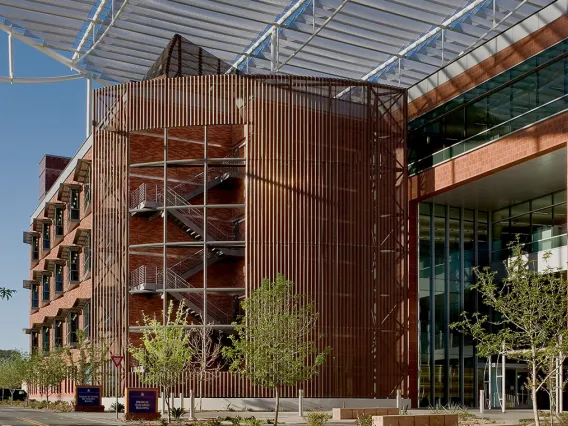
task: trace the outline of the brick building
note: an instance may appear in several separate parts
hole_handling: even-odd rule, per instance
[[[430,15],[415,17],[418,36],[359,80],[354,77],[380,50],[362,32],[342,33],[343,41],[333,38],[333,18],[355,20],[357,10],[329,5],[331,27],[319,35],[314,1],[314,33],[287,59],[279,60],[280,32],[294,34],[306,26],[282,21],[229,66],[200,48],[175,37],[152,67],[129,63],[119,71],[97,58],[92,60],[119,83],[94,92],[94,132],[73,160],[46,158],[39,196],[44,196],[23,239],[32,245],[32,271],[24,285],[32,289],[31,346],[55,339],[54,323],[68,330],[72,319],[79,328],[89,324],[93,338],[111,332],[114,352],[124,354],[127,343],[138,339],[140,311],[159,313],[169,300],[183,301],[191,308],[193,327],[208,323],[228,335],[242,299],[264,278],[283,272],[298,285],[298,290],[313,295],[321,315],[321,329],[334,352],[317,378],[303,386],[307,397],[392,398],[398,389],[420,407],[453,401],[476,407],[478,390],[486,390],[487,403],[498,407],[504,399],[518,407],[528,407],[524,366],[513,361],[500,368],[497,358],[479,359],[473,342],[449,328],[462,311],[483,312],[484,308],[473,289],[475,265],[498,267],[508,255],[506,244],[519,233],[530,255],[542,264],[543,252],[551,250],[553,265],[566,270],[566,161],[568,90],[568,0],[522,2],[510,7],[499,1],[474,1],[439,25],[420,27]],[[208,397],[265,397],[271,394],[226,371],[205,389]],[[55,297],[57,264],[68,274],[93,246],[93,267],[90,276],[79,270],[80,283]],[[79,222],[56,239],[57,214],[70,215],[75,193],[83,198],[92,186],[92,214],[80,202]],[[127,359],[125,373],[118,378],[109,370],[109,383],[138,384],[135,366]],[[368,8],[365,22],[378,21],[377,8],[367,2],[351,7]],[[414,12],[397,10],[389,29]],[[290,8],[282,15],[290,21],[308,10]],[[54,288],[47,299],[41,298],[44,281]],[[366,29],[378,37],[385,37],[383,26]],[[283,40],[283,53],[293,45],[293,37]],[[313,40],[312,55],[299,51]],[[186,393],[192,383],[184,379],[179,388]],[[496,383],[505,380],[506,396]],[[287,389],[284,396],[296,396],[296,389]],[[47,188],[62,168],[53,188]]]

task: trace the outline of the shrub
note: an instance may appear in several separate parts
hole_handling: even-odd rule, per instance
[[[372,416],[370,415],[361,414],[363,415],[359,415],[357,419],[357,425],[360,426],[372,426],[373,421],[372,420]]]
[[[118,411],[119,413],[123,413],[125,408],[124,404],[115,402],[111,405],[110,410],[112,412],[116,412],[117,410],[117,403],[118,405]]]
[[[317,412],[316,411],[308,413],[307,417],[304,417],[307,422],[307,426],[322,426],[329,420],[330,420],[332,416],[327,413],[323,412]]]
[[[249,417],[244,419],[244,424],[247,426],[260,426],[264,423],[261,420],[257,419],[253,416]]]
[[[177,419],[181,418],[185,412],[185,411],[183,408],[179,407],[178,408],[174,407],[170,409],[170,415],[176,419]]]

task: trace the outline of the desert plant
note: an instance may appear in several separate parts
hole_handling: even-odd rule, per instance
[[[260,426],[264,423],[261,420],[257,419],[253,416],[244,419],[244,424],[247,426]]]
[[[183,408],[179,407],[174,407],[170,409],[170,414],[176,419],[180,419],[183,415],[185,412],[185,410]]]
[[[118,411],[119,413],[123,413],[125,408],[124,404],[115,402],[111,405],[110,410],[112,412],[116,412],[117,410],[117,403],[118,405]]]
[[[373,422],[372,417],[373,416],[362,414],[358,416],[357,421],[357,426],[372,426]]]
[[[326,422],[332,418],[332,416],[327,413],[323,412],[312,411],[314,412],[309,412],[307,416],[303,417],[306,421],[308,426],[323,426]]]

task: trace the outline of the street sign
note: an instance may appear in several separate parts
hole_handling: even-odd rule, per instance
[[[116,355],[112,355],[111,358],[112,361],[115,366],[115,367],[119,368],[121,365],[124,358],[123,356]]]

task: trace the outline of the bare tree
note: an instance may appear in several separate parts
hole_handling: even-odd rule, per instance
[[[220,332],[216,333],[211,324],[208,324],[203,327],[195,330],[190,334],[189,345],[191,349],[192,356],[190,370],[190,374],[198,380],[199,410],[202,410],[203,391],[204,383],[213,379],[219,375],[224,365],[223,359],[221,355],[222,344],[221,341],[222,337]]]

